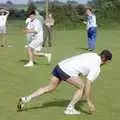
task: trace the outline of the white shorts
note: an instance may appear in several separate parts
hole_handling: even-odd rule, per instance
[[[4,26],[0,26],[0,34],[6,34],[6,27]]]
[[[43,42],[43,32],[41,32],[39,36],[40,37],[34,37],[30,43],[28,45],[29,47],[36,51],[41,51]]]

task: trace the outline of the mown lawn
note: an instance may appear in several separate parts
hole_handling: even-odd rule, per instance
[[[20,96],[28,95],[29,94],[41,86],[46,85],[49,81],[52,69],[57,62],[67,57],[75,55],[80,53],[87,52],[84,48],[87,48],[86,33],[84,30],[64,31],[54,31],[54,44],[52,48],[44,48],[44,52],[52,52],[52,61],[51,65],[47,65],[47,60],[43,58],[37,58],[37,64],[32,68],[25,68],[23,67],[25,60],[27,60],[24,46],[25,44],[25,36],[22,32],[22,27],[18,24],[14,26],[14,21],[9,26],[9,30],[7,38],[9,43],[13,46],[9,48],[0,48],[0,120],[120,120],[120,113],[119,115],[120,108],[120,103],[119,105],[120,97],[119,93],[120,89],[120,73],[119,69],[120,65],[120,31],[108,30],[106,31],[101,29],[98,33],[97,43],[97,47],[96,52],[98,52],[105,48],[106,49],[110,49],[113,53],[113,61],[109,64],[104,66],[101,70],[101,74],[98,79],[94,82],[93,87],[93,100],[96,106],[96,113],[93,115],[89,115],[85,113],[88,111],[86,104],[78,104],[77,107],[78,110],[81,110],[81,115],[77,116],[67,116],[63,114],[64,110],[72,96],[76,88],[74,88],[65,83],[59,86],[57,90],[50,95],[46,95],[40,98],[34,100],[26,106],[26,110],[22,112],[16,112],[16,105]]]

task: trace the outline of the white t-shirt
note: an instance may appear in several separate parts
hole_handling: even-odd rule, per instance
[[[27,26],[28,29],[35,29],[33,30],[37,32],[37,34],[33,33],[30,33],[33,37],[37,39],[38,38],[41,36],[41,32],[43,32],[43,27],[41,23],[38,19],[34,19],[34,20],[29,22]]]
[[[29,18],[28,17],[25,21],[26,25],[28,25],[30,23],[31,19]]]
[[[79,76],[81,74],[87,78],[88,80],[93,81],[97,78],[100,72],[101,59],[100,56],[95,53],[86,53],[82,54],[69,58],[58,63],[59,67],[67,74],[72,77],[73,76]]]
[[[7,16],[8,15],[0,15],[0,27],[5,27],[6,26]]]
[[[88,16],[87,25],[87,29],[91,28],[92,27],[97,27],[96,20],[96,16],[93,14],[92,14]]]

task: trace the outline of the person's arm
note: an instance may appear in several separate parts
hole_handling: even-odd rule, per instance
[[[95,107],[92,101],[92,85],[93,81],[97,78],[100,72],[100,67],[95,66],[97,67],[92,68],[89,73],[86,79],[85,90],[86,97],[88,105],[90,109],[91,114],[92,113],[95,112]]]
[[[34,28],[28,29],[27,30],[28,33],[32,33],[37,34],[41,29],[40,21],[38,19],[38,21],[34,23]]]
[[[92,81],[91,81],[87,79],[86,81],[85,90],[86,98],[88,106],[89,106],[90,110],[91,113],[95,112],[95,107],[92,101]]]

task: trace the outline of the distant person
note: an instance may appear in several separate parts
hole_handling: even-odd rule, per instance
[[[94,50],[96,46],[96,42],[97,30],[96,18],[95,14],[92,13],[92,9],[91,8],[87,8],[86,11],[87,18],[87,22],[83,22],[86,24],[87,24],[87,29],[88,43],[88,51],[93,51]]]
[[[42,48],[43,40],[43,28],[41,23],[36,17],[35,11],[32,11],[29,16],[30,20],[30,22],[29,22],[27,27],[25,31],[28,35],[29,34],[31,41],[28,45],[27,51],[27,55],[29,60],[29,62],[23,66],[26,67],[30,67],[34,66],[34,55],[42,56],[47,58],[49,63],[51,62],[51,54],[49,53],[42,53],[40,52]]]
[[[6,33],[6,24],[9,13],[10,12],[4,9],[0,9],[0,43],[1,41],[0,46],[2,47],[6,46],[7,48],[8,44],[7,46]]]
[[[77,90],[75,93],[75,94],[64,112],[65,114],[70,115],[79,115],[81,111],[77,111],[75,108],[76,103],[83,97],[81,96],[86,96],[86,100],[91,112],[95,112],[95,107],[92,101],[91,95],[92,89],[92,85],[94,81],[99,75],[101,66],[105,64],[112,59],[112,54],[111,52],[107,50],[103,50],[99,55],[95,53],[89,52],[91,53],[86,53],[71,57],[60,62],[56,65],[52,72],[52,77],[50,82],[49,85],[39,88],[37,91],[29,95],[30,96],[21,97],[19,101],[17,106],[18,110],[22,110],[24,108],[25,104],[30,102],[32,99],[37,97],[40,96],[40,97],[45,94],[53,92],[63,80],[73,86],[77,88]],[[85,79],[80,78],[81,75],[85,77]]]
[[[52,47],[53,31],[53,28],[55,21],[51,13],[49,13],[45,20],[46,30],[46,31],[44,39],[43,46],[45,46],[46,42],[47,40],[48,42],[48,46],[51,47]]]
[[[42,26],[44,24],[44,20],[43,16],[40,15],[38,11],[38,10],[35,9],[34,12],[35,10],[36,18],[41,22]],[[32,41],[31,37],[29,33],[26,34],[27,39],[26,43],[25,48],[27,48],[29,43]],[[25,20],[26,28],[29,28],[29,24],[31,20],[29,17]]]

